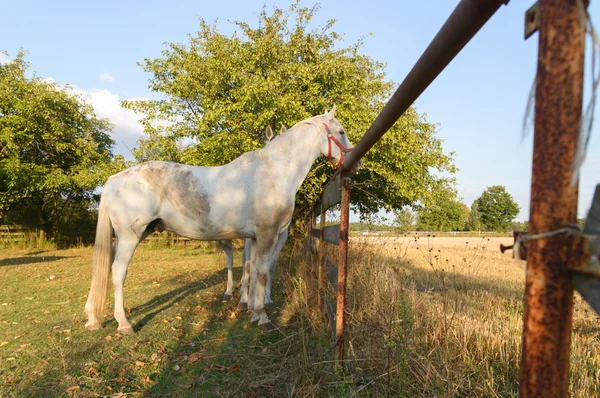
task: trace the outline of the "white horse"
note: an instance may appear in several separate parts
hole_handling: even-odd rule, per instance
[[[128,265],[139,242],[155,230],[168,230],[183,236],[200,240],[228,240],[238,238],[252,238],[248,307],[261,328],[270,329],[275,327],[268,318],[264,308],[264,299],[270,262],[280,234],[289,228],[294,210],[295,195],[315,160],[322,155],[340,162],[352,147],[341,124],[334,116],[335,108],[331,111],[298,123],[281,135],[269,145],[259,150],[246,153],[226,165],[217,167],[197,167],[165,162],[149,162],[131,167],[109,178],[101,195],[95,244],[91,287],[85,307],[88,318],[86,329],[99,329],[104,318],[111,267],[114,288],[115,308],[114,314],[120,334],[132,334],[133,330],[124,311],[123,287]],[[113,248],[112,242],[113,231],[117,239]]]
[[[271,289],[272,279],[276,269],[278,256],[283,246],[287,240],[288,234],[288,229],[279,236],[277,245],[274,251],[272,261],[269,267],[268,279],[265,294],[264,304],[267,309],[275,307],[271,297]],[[233,248],[231,240],[222,240],[217,242],[217,247],[223,250],[226,257],[228,271],[227,280],[227,287],[223,297],[224,301],[230,300],[233,296]],[[251,247],[251,239],[245,239],[242,261],[241,297],[239,305],[246,310],[247,306],[248,291],[247,287],[249,272],[250,253]],[[265,145],[269,145],[272,140],[276,138],[270,126],[267,126],[264,132],[265,138]],[[288,129],[282,123],[280,135]]]

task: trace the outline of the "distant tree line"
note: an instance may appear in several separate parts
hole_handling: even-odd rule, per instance
[[[436,194],[431,200],[414,208],[406,207],[394,213],[394,226],[400,231],[422,230],[443,232],[452,231],[483,231],[506,232],[512,230],[526,230],[526,223],[515,223],[514,221],[520,210],[519,206],[503,186],[498,185],[488,187],[472,204],[470,208],[461,201],[453,185],[445,185],[436,190]]]

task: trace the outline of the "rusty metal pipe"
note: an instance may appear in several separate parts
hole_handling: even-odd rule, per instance
[[[342,173],[341,177],[342,189],[340,225],[339,257],[338,260],[338,288],[336,318],[336,341],[338,345],[338,365],[343,361],[345,348],[344,347],[345,343],[344,339],[345,325],[346,292],[347,278],[348,251],[349,229],[350,189],[351,185],[348,173]]]
[[[319,307],[321,311],[325,310],[324,300],[323,296],[326,282],[325,279],[326,275],[324,269],[324,251],[325,245],[324,234],[324,230],[326,223],[326,210],[321,213],[320,222],[320,241],[319,245],[318,278],[318,297]]]
[[[585,25],[580,23],[577,0],[539,0],[540,19],[538,59],[535,100],[535,127],[532,175],[529,234],[538,234],[556,230],[576,221],[578,188],[571,183],[582,105]],[[520,372],[520,397],[566,397],[568,390],[568,375],[572,320],[573,288],[568,268],[568,261],[578,262],[569,248],[571,242],[565,234],[558,234],[551,237],[529,241],[526,278],[524,325],[522,341],[523,345]]]
[[[353,150],[346,157],[341,167],[343,172],[350,172],[356,164],[414,102],[418,97],[452,60],[468,42],[503,4],[507,4],[509,0],[462,0],[458,5],[383,109]]]

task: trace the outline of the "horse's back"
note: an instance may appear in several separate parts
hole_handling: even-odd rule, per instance
[[[223,167],[195,167],[174,163],[153,161],[134,166],[111,177],[104,188],[108,203],[112,203],[110,215],[125,225],[135,225],[132,229],[142,229],[155,220],[160,220],[160,227],[194,239],[228,239],[237,237],[241,234],[253,234],[247,224],[253,220],[248,204],[252,195],[248,190],[252,187],[243,176],[235,176],[223,177]]]

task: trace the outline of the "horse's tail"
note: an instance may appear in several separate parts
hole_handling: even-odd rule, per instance
[[[89,297],[89,308],[85,309],[91,311],[100,323],[103,321],[107,302],[109,278],[113,259],[112,243],[113,229],[106,207],[106,202],[103,195],[100,202],[94,248],[92,270],[92,279]]]

